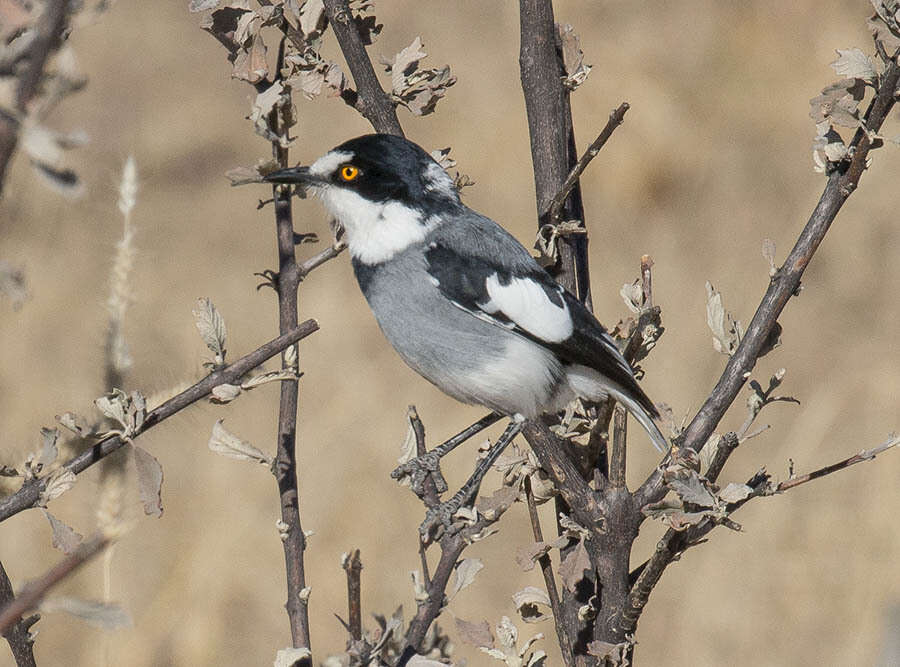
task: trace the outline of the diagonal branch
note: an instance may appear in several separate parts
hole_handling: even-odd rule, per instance
[[[718,382],[705,402],[683,433],[681,445],[699,451],[735,399],[764,347],[772,329],[788,301],[799,289],[802,275],[842,206],[857,187],[865,167],[871,144],[868,133],[859,130],[850,144],[851,161],[831,173],[818,203],[785,262],[774,276],[734,355],[730,358]],[[865,125],[871,133],[877,133],[895,102],[894,93],[900,80],[900,66],[892,60],[883,75],[880,89],[870,105],[864,118]],[[657,469],[636,492],[638,507],[660,500],[665,493],[661,472]]]
[[[25,613],[36,608],[48,590],[57,584],[98,554],[110,543],[110,539],[102,535],[97,535],[82,544],[74,551],[38,579],[28,583],[17,597],[0,611],[0,633],[6,633],[7,628],[18,622]]]
[[[135,437],[210,394],[211,390],[218,385],[239,383],[242,377],[253,369],[293,344],[318,330],[318,324],[311,318],[288,332],[272,340],[223,369],[217,370],[148,413],[141,428],[136,431]],[[37,478],[28,481],[16,492],[0,501],[0,523],[26,509],[35,507],[47,483],[47,478]],[[109,435],[96,443],[89,449],[74,457],[64,464],[64,468],[77,475],[126,444],[118,435]]]
[[[324,0],[326,15],[338,41],[358,91],[358,98],[354,106],[372,125],[376,132],[404,136],[394,105],[388,95],[382,88],[352,18],[347,0]]]

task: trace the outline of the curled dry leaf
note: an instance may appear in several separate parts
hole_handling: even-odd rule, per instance
[[[574,28],[568,24],[557,24],[559,45],[562,53],[565,72],[564,84],[569,90],[574,90],[584,82],[593,67],[584,64],[584,55],[580,46],[580,37],[574,32]]]
[[[707,280],[706,284],[707,296],[707,323],[713,335],[713,345],[715,350],[730,357],[736,351],[744,332],[741,322],[734,319],[730,313],[725,310],[721,294]]]
[[[848,78],[832,84],[823,89],[820,95],[810,100],[811,109],[810,116],[817,124],[827,122],[850,128],[856,128],[859,124],[859,113],[858,106],[865,93],[865,84],[862,79]]]
[[[223,404],[228,403],[237,398],[242,392],[241,386],[226,383],[222,383],[211,390],[212,398],[210,399],[214,402]]]
[[[513,594],[513,600],[517,610],[522,620],[528,623],[534,623],[539,622],[549,617],[541,608],[550,608],[550,600],[548,595],[545,591],[532,586],[529,586]]]
[[[224,420],[220,419],[214,423],[211,437],[208,444],[210,450],[221,455],[239,460],[253,461],[266,465],[270,465],[271,459],[261,451],[248,442],[231,433],[222,425]]]
[[[386,71],[391,74],[392,96],[395,102],[407,107],[414,115],[426,115],[433,112],[438,100],[444,96],[448,88],[456,83],[456,77],[451,74],[449,66],[438,69],[419,70],[419,62],[427,56],[420,37],[416,37],[410,45],[402,50],[391,59],[381,58]]]

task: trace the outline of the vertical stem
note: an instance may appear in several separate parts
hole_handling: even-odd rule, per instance
[[[308,608],[304,590],[306,586],[304,562],[305,539],[300,520],[296,449],[296,430],[299,389],[297,380],[281,381],[275,474],[280,496],[281,518],[284,525],[282,540],[285,560],[288,595],[286,605],[294,647],[310,647]],[[297,300],[299,277],[296,261],[290,188],[275,185],[273,189],[279,263],[278,281],[279,329],[282,334],[295,328],[298,323],[298,304]],[[272,113],[272,127],[279,127],[279,134],[286,134],[288,125],[285,115],[289,110],[280,111],[277,106]],[[273,141],[273,153],[281,168],[288,167],[288,150]]]
[[[26,619],[20,619],[7,630],[3,635],[7,640],[14,657],[17,667],[36,667],[33,651],[33,642],[28,628],[40,618],[36,615]],[[4,608],[15,599],[13,588],[3,565],[0,562],[0,609]]]
[[[361,574],[362,566],[359,549],[355,549],[348,554],[344,563],[344,567],[347,576],[348,594],[348,623],[350,635],[353,641],[358,641],[362,638],[361,601]]]
[[[626,451],[627,419],[626,412],[622,407],[617,405],[614,410],[612,446],[609,468],[609,481],[612,488],[624,489],[626,485]]]

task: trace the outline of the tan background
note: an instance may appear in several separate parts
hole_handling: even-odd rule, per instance
[[[67,409],[89,414],[100,384],[108,265],[122,225],[115,204],[120,168],[129,153],[137,159],[141,186],[134,218],[138,249],[126,332],[136,361],[130,383],[150,395],[198,378],[206,354],[190,315],[197,296],[209,296],[227,318],[233,359],[273,336],[277,318],[271,291],[256,292],[253,272],[275,266],[272,212],[254,207],[264,188],[230,189],[223,173],[267,155],[268,146],[249,129],[249,87],[230,79],[223,50],[186,10],[187,3],[122,0],[98,23],[79,30],[71,38],[90,85],[55,114],[55,128],[85,128],[93,141],[73,155],[88,186],[85,199],[70,202],[41,187],[21,155],[13,164],[0,210],[1,257],[24,265],[33,296],[18,313],[0,302],[0,427],[3,462],[18,463],[39,444],[39,428]],[[594,303],[601,320],[612,323],[625,312],[617,290],[637,275],[639,256],[650,252],[667,332],[645,366],[649,395],[690,417],[724,367],[705,324],[705,279],[722,289],[727,307],[747,323],[768,281],[761,240],[774,238],[781,261],[814,205],[825,179],[811,170],[808,99],[837,77],[828,66],[836,48],[872,48],[864,22],[871,6],[861,2],[654,3],[557,1],[557,18],[575,25],[594,71],[573,102],[579,146],[594,138],[614,106],[626,99],[633,109],[583,180],[590,227]],[[880,460],[754,504],[739,513],[744,535],[721,530],[671,568],[653,595],[637,633],[639,665],[874,664],[881,649],[889,610],[900,603],[897,569],[900,456],[892,452]],[[163,519],[143,518],[134,492],[126,502],[136,528],[118,544],[112,562],[113,592],[134,617],[134,627],[111,635],[59,614],[41,620],[36,657],[43,666],[109,664],[136,665],[264,665],[289,641],[274,482],[264,469],[214,456],[205,445],[215,418],[262,449],[273,449],[278,390],[270,385],[228,407],[197,405],[140,438],[165,466]],[[404,434],[406,405],[416,403],[433,438],[444,438],[482,413],[447,399],[405,367],[383,341],[342,257],[315,272],[300,289],[301,315],[317,318],[323,329],[301,346],[300,473],[304,527],[314,530],[307,561],[314,647],[319,658],[344,646],[335,612],[346,612],[340,552],[362,548],[365,614],[414,608],[409,572],[418,567],[414,538],[422,507],[388,478]],[[786,390],[804,403],[773,405],[761,418],[774,428],[736,453],[722,481],[743,481],[761,466],[783,479],[791,457],[802,472],[879,443],[898,425],[898,202],[899,150],[891,146],[874,154],[874,162],[806,274],[804,292],[785,311],[783,346],[759,364],[757,378],[787,366]],[[447,146],[478,185],[465,191],[467,203],[500,221],[528,244],[534,233],[533,187],[518,65],[518,15],[514,2],[383,2],[377,14],[387,27],[370,53],[391,55],[422,34],[432,67],[449,62],[460,79],[432,117],[400,116],[411,138],[430,149]],[[542,585],[539,574],[519,572],[511,554],[529,539],[525,513],[518,505],[504,518],[500,534],[468,551],[486,563],[475,585],[460,594],[440,623],[515,615],[510,595],[525,585]],[[0,557],[18,585],[58,560],[42,515],[27,511],[0,527]],[[295,161],[307,161],[369,126],[337,100],[300,101]],[[52,509],[83,533],[92,530],[99,477],[92,470]],[[96,562],[62,588],[68,593],[98,598],[102,591],[102,568]],[[315,203],[297,205],[297,228],[327,235],[325,215]],[[631,483],[644,477],[656,459],[638,440],[631,450]],[[446,469],[458,484],[474,459],[472,444]],[[634,562],[647,555],[662,528],[647,522]],[[544,631],[546,650],[556,656],[551,624],[519,626],[523,635]],[[734,428],[743,419],[744,392],[723,426]],[[488,664],[472,647],[459,648],[470,664]]]

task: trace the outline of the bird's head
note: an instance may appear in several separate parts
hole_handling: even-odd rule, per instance
[[[265,181],[300,185],[309,189],[322,200],[327,209],[345,228],[350,254],[368,264],[375,264],[389,259],[413,243],[422,240],[427,232],[442,221],[442,214],[454,211],[460,205],[458,194],[452,179],[436,161],[418,145],[401,137],[384,134],[371,134],[352,139],[336,147],[309,165],[280,170],[266,175]]]

